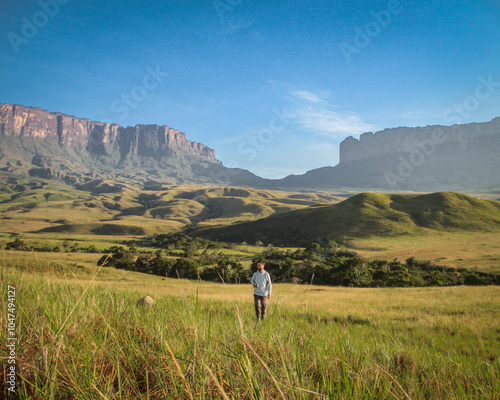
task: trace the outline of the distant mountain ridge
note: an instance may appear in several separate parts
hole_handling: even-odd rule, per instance
[[[38,108],[9,104],[0,104],[0,135],[5,136],[32,137],[44,140],[56,141],[59,145],[69,147],[78,151],[83,151],[115,158],[119,163],[138,155],[144,155],[152,157],[160,157],[173,152],[177,149],[214,163],[221,163],[215,159],[215,151],[202,144],[187,140],[186,134],[167,126],[149,125],[139,125],[125,128],[119,125],[92,121],[88,119],[76,117],[57,112],[51,112]]]
[[[125,128],[115,124],[97,122],[60,113],[54,113],[37,108],[8,104],[0,104],[0,136],[2,140],[1,158],[18,158],[15,163],[10,165],[10,169],[19,169],[23,164],[31,167],[28,172],[32,175],[51,177],[55,174],[61,175],[102,169],[111,171],[118,169],[124,170],[141,168],[152,172],[163,168],[178,173],[186,165],[183,159],[188,158],[188,164],[194,161],[218,165],[222,164],[215,158],[215,151],[202,144],[187,140],[186,134],[167,126],[149,125],[139,125]],[[14,149],[15,153],[5,154]]]
[[[333,167],[325,167],[309,171],[303,175],[292,175],[275,182],[277,186],[285,188],[324,188],[328,187],[360,189],[411,190],[418,191],[496,189],[500,188],[500,117],[489,122],[447,126],[433,126],[409,128],[403,127],[387,129],[374,133],[370,132],[362,134],[359,140],[352,137],[346,138],[340,145],[340,160],[338,165]]]
[[[65,181],[69,183],[82,183],[94,178],[112,179],[119,176],[136,180],[175,183],[200,183],[249,186],[256,188],[294,190],[397,190],[427,191],[450,190],[499,190],[500,183],[500,117],[489,122],[449,126],[406,127],[387,129],[379,132],[362,134],[359,140],[349,136],[340,145],[340,161],[338,165],[311,170],[302,175],[293,175],[274,180],[261,178],[245,170],[225,167],[216,158],[214,150],[200,143],[189,141],[184,133],[166,126],[152,125],[138,125],[131,127],[99,122],[33,107],[0,103],[0,172]]]
[[[222,181],[242,184],[257,183],[265,180],[241,169],[227,169],[216,159],[215,151],[203,144],[187,140],[186,134],[168,126],[150,125],[137,125],[133,127],[125,127],[115,124],[96,122],[88,119],[75,117],[58,112],[50,112],[39,108],[0,103],[0,171],[45,178],[63,180],[69,183],[78,183],[98,176],[108,178],[119,176],[145,180],[157,179],[174,183],[190,182],[199,183],[218,183]]]

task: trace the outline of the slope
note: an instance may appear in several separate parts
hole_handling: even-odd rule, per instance
[[[412,195],[361,193],[337,204],[315,206],[275,215],[256,221],[225,227],[196,231],[193,235],[226,241],[238,242],[243,241],[251,242],[260,241],[277,245],[304,245],[316,241],[336,240],[341,241],[349,237],[394,236],[424,233],[429,230],[440,231],[496,231],[500,229],[500,203],[495,201],[481,200],[463,194],[451,192],[439,192],[425,195]]]
[[[36,178],[14,178],[10,175],[0,186],[0,218],[2,222],[0,233],[15,233],[126,235],[138,235],[158,233],[177,232],[187,228],[226,225],[263,218],[275,214],[307,207],[316,204],[329,204],[341,198],[332,195],[311,193],[289,193],[276,191],[231,187],[219,187],[196,185],[143,185],[139,182],[130,180],[93,179],[83,184],[70,185],[55,181]],[[0,179],[5,176],[0,171]]]

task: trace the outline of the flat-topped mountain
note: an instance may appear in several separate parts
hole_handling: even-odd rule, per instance
[[[50,112],[39,108],[0,103],[0,171],[19,175],[61,180],[71,183],[83,182],[97,177],[104,178],[123,177],[148,181],[156,179],[172,183],[192,182],[197,183],[229,183],[259,186],[264,180],[245,170],[225,168],[216,158],[214,150],[202,144],[188,140],[185,133],[167,126],[151,125],[137,125],[133,127],[125,127],[115,124],[97,122],[56,112]]]
[[[202,144],[187,140],[186,134],[167,126],[149,125],[137,125],[133,127],[125,127],[115,124],[97,122],[60,113],[53,113],[37,108],[8,104],[0,104],[0,136],[28,137],[55,142],[61,146],[67,147],[79,151],[86,151],[93,154],[107,156],[119,165],[141,156],[160,158],[180,151],[210,162],[219,163],[215,157],[215,151]]]
[[[337,166],[320,168],[310,171],[303,175],[292,175],[275,182],[277,186],[285,188],[328,188],[377,189],[429,191],[440,190],[485,190],[500,188],[500,118],[496,118],[489,122],[446,126],[433,126],[410,128],[403,127],[388,129],[374,133],[369,132],[361,135],[359,140],[349,136],[340,145],[340,161]]]
[[[203,183],[247,186],[256,188],[281,189],[371,190],[375,189],[425,191],[448,190],[499,190],[500,183],[500,117],[489,122],[449,126],[432,126],[413,128],[393,128],[374,133],[363,133],[358,140],[350,136],[340,144],[340,161],[338,165],[325,167],[275,180],[261,178],[246,170],[226,168],[216,158],[214,150],[200,143],[189,141],[184,133],[166,126],[152,125],[138,125],[131,127],[99,122],[32,107],[0,103],[0,172],[80,183],[96,178],[105,179],[123,178],[147,181],[156,180],[169,183]]]
[[[132,175],[143,173],[175,178],[188,178],[192,175],[190,166],[198,163],[202,166],[221,166],[220,162],[216,159],[214,150],[202,144],[187,140],[186,134],[167,126],[149,125],[137,125],[133,127],[125,127],[115,124],[97,122],[56,112],[54,113],[37,108],[8,104],[0,104],[0,160],[4,171],[23,172],[46,178],[63,177],[76,179],[83,173],[98,173],[102,171],[128,173]]]

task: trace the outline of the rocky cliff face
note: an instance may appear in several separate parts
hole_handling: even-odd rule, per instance
[[[389,129],[374,133],[363,133],[359,140],[352,137],[347,138],[340,144],[340,161],[337,166],[320,168],[298,176],[291,176],[273,183],[282,188],[325,188],[405,190],[430,191],[441,190],[488,190],[500,188],[500,117],[486,123],[477,123],[449,126],[432,126],[412,128],[405,127]]]
[[[359,140],[349,137],[341,143],[339,170],[349,171],[350,176],[358,182],[369,186],[396,189],[430,190],[439,189],[468,189],[473,190],[479,188],[488,189],[500,186],[500,159],[497,154],[500,149],[500,117],[486,123],[477,123],[449,126],[432,126],[412,128],[400,128],[388,129],[375,133],[364,133]]]
[[[34,108],[9,104],[0,104],[0,171],[80,183],[97,175],[113,178],[118,175],[146,180],[159,178],[173,183],[186,182],[228,184],[267,188],[300,189],[372,189],[428,191],[457,190],[499,190],[500,183],[500,117],[489,122],[449,126],[433,126],[413,128],[395,128],[361,135],[359,140],[352,137],[345,139],[340,146],[340,161],[337,166],[320,168],[298,176],[292,175],[280,180],[262,179],[245,170],[227,168],[215,159],[215,151],[202,144],[189,141],[184,133],[165,126],[151,125],[139,125],[125,128],[118,125],[98,122]]]
[[[218,182],[222,171],[226,174],[227,169],[216,159],[214,150],[202,144],[187,140],[186,134],[167,126],[149,125],[137,125],[133,127],[123,127],[116,124],[103,123],[31,107],[0,103],[0,171],[50,179],[57,179],[72,183],[82,182],[96,176],[113,178],[117,175],[145,180],[160,178],[172,183],[185,182]]]
[[[488,144],[492,141],[500,145],[500,117],[486,123],[477,123],[449,126],[433,126],[410,128],[404,127],[388,129],[374,133],[370,132],[362,134],[358,140],[350,136],[340,144],[340,164],[358,161],[370,158],[379,157],[391,154],[410,154],[416,152],[421,152],[428,158],[435,156],[456,156],[457,151],[470,149],[466,153],[472,153],[474,145],[483,145],[482,151],[490,151]]]
[[[8,104],[0,104],[0,135],[4,137],[11,137],[34,138],[55,143],[62,147],[81,152],[87,152],[92,155],[107,157],[110,164],[118,165],[132,161],[136,164],[140,162],[141,157],[160,159],[176,156],[180,154],[192,156],[201,160],[219,164],[215,157],[215,151],[202,144],[187,140],[186,134],[167,126],[149,125],[140,125],[125,128],[115,124],[103,123],[75,117],[59,113],[50,112],[37,108]]]

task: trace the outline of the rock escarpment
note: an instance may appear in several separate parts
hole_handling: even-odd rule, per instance
[[[0,104],[0,136],[28,137],[55,142],[60,146],[70,148],[77,151],[86,151],[92,154],[108,156],[117,161],[121,161],[139,156],[159,158],[175,155],[178,151],[210,162],[219,163],[215,157],[215,151],[202,144],[187,140],[186,134],[167,126],[149,125],[139,125],[125,128],[116,124],[102,123],[63,114],[50,112],[37,108],[8,104]]]
[[[0,104],[0,169],[9,172],[28,173],[32,176],[61,179],[72,176],[71,181],[83,173],[100,172],[105,171],[112,173],[155,176],[173,179],[171,181],[196,180],[196,171],[204,171],[210,181],[210,171],[214,168],[224,168],[216,158],[214,150],[202,144],[187,140],[186,134],[167,126],[149,125],[137,125],[133,127],[125,127],[115,124],[97,122],[56,112],[50,112],[38,108],[9,104]]]
[[[200,183],[234,184],[254,187],[292,189],[363,189],[431,191],[497,190],[500,186],[500,117],[485,123],[475,123],[450,126],[404,127],[388,129],[379,132],[362,134],[359,139],[348,137],[340,145],[340,160],[339,165],[312,170],[302,175],[293,175],[277,180],[263,179],[245,170],[225,168],[216,158],[213,150],[202,144],[187,140],[186,134],[167,126],[143,125],[128,127],[93,121],[31,107],[0,103],[0,171],[77,183],[99,176],[113,178],[119,176],[146,180],[158,178],[173,183],[189,182]]]
[[[500,149],[500,117],[489,122],[447,126],[432,126],[412,128],[393,128],[374,133],[366,133],[360,136],[359,140],[350,137],[341,142],[339,169],[345,171],[349,170],[358,183],[368,186],[395,189],[399,188],[416,190],[453,189],[490,189],[500,187],[500,159],[497,154]]]
[[[340,163],[333,167],[326,167],[308,171],[305,175],[289,176],[275,183],[282,188],[326,188],[404,190],[429,191],[444,190],[484,190],[499,189],[500,182],[500,117],[489,122],[447,126],[433,126],[410,128],[404,127],[388,129],[379,132],[362,134],[359,139],[348,137],[340,145]]]

